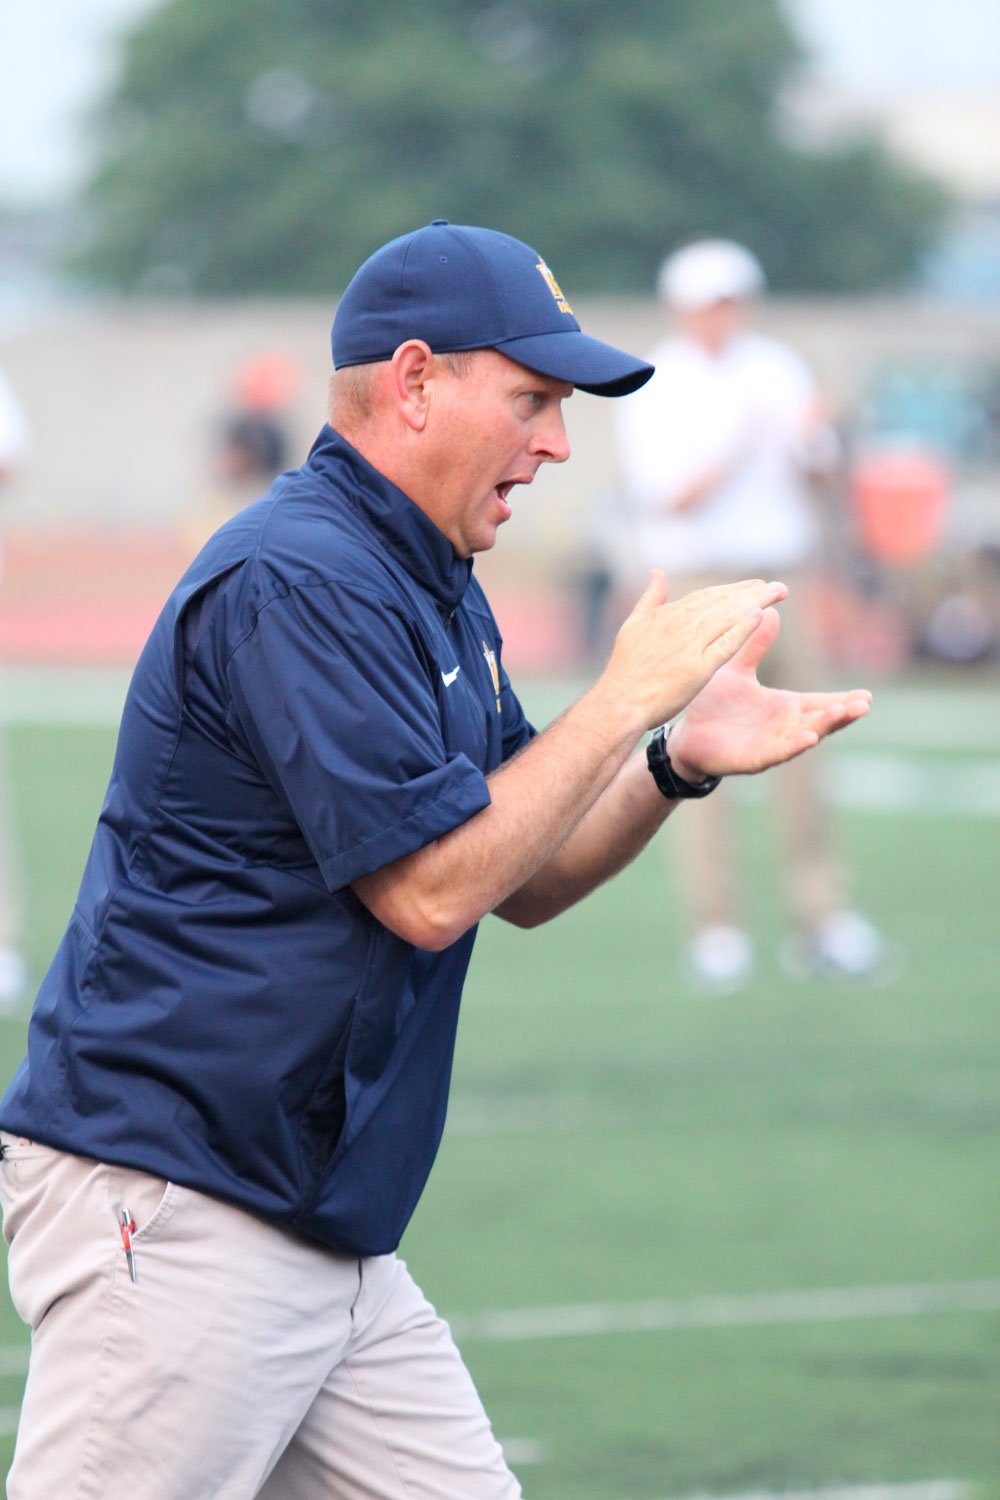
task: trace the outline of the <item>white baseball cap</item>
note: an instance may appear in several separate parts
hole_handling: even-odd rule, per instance
[[[659,296],[670,306],[680,311],[695,311],[725,300],[742,300],[761,292],[766,284],[763,269],[754,255],[739,244],[727,240],[715,239],[695,242],[687,245],[667,257],[660,269],[657,285]]]

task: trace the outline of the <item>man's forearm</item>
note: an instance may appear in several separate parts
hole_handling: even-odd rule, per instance
[[[595,686],[526,749],[489,778],[491,805],[442,837],[354,883],[354,891],[384,925],[415,946],[436,950],[446,947],[485,914],[498,908],[556,855],[618,775],[644,731],[676,715],[758,627],[762,610],[785,594],[785,585],[754,580],[699,591],[667,604],[665,577],[657,572],[619,632],[607,667]],[[570,854],[564,854],[565,879],[581,895],[632,855],[663,817],[645,786],[631,772],[608,805],[607,816],[571,855],[582,859],[586,872],[582,882],[569,874]],[[611,860],[600,857],[601,842],[613,839],[610,828],[615,813],[626,820]]]
[[[489,777],[490,805],[443,837],[355,884],[356,892],[384,923],[422,948],[443,948],[487,913],[500,906],[565,845],[570,836],[617,777],[645,726],[632,714],[613,704],[598,684],[518,755]]]
[[[627,865],[639,854],[677,805],[660,794],[647,768],[644,751],[633,755],[558,850],[522,887],[496,909],[496,914],[520,927],[534,927],[556,916],[585,897]]]

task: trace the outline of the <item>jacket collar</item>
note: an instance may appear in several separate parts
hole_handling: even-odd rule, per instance
[[[387,549],[411,576],[449,609],[457,607],[465,593],[472,573],[472,560],[458,557],[450,541],[414,502],[327,424],[321,431],[309,455],[306,466],[334,485],[378,535]]]

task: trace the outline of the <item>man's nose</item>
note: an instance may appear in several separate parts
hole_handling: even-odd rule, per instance
[[[532,446],[543,462],[548,461],[559,463],[565,462],[569,458],[571,449],[562,412],[558,410],[550,419],[539,433]]]

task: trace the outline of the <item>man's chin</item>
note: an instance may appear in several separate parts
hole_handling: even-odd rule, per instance
[[[458,555],[465,557],[470,557],[476,554],[493,549],[496,544],[501,522],[491,526],[484,525],[479,533],[469,539],[464,550],[459,551]]]

